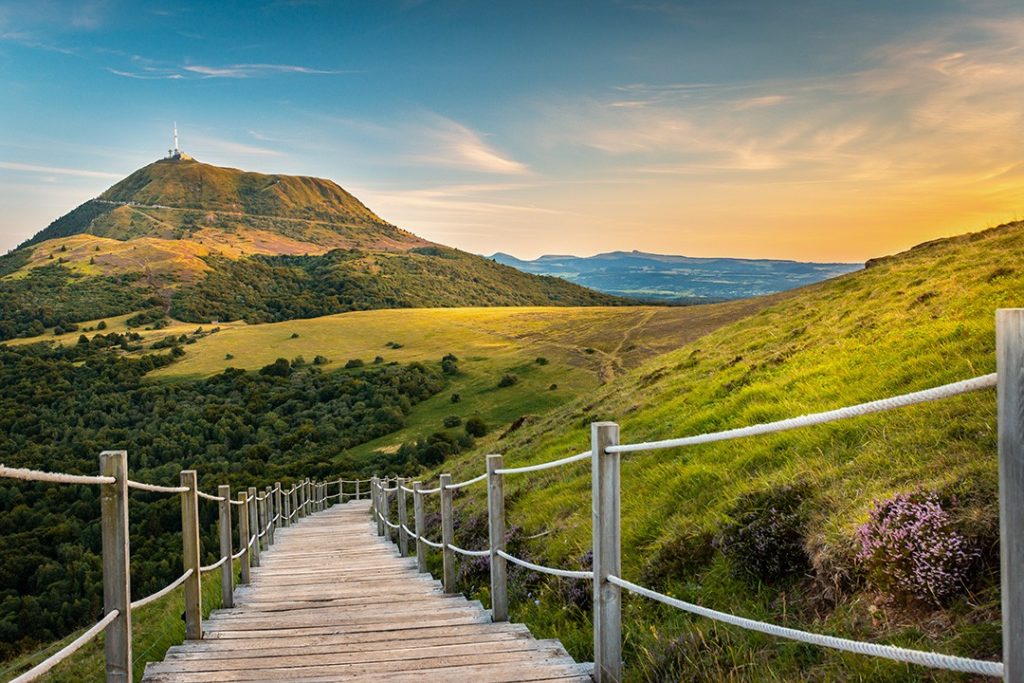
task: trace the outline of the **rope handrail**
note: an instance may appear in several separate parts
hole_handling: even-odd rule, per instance
[[[400,525],[398,524],[393,523],[386,519],[383,519],[384,523],[389,527],[396,530],[400,528]]]
[[[609,453],[628,453],[696,445],[766,434],[826,423],[895,409],[946,398],[974,391],[997,386],[997,372],[985,375],[924,390],[832,410],[738,428],[686,437],[631,444],[609,446],[605,451]]]
[[[454,490],[469,486],[473,484],[487,479],[487,474],[486,472],[478,476],[468,480],[454,484],[450,484],[445,487],[446,490]]]
[[[214,570],[218,568],[226,562],[229,558],[225,556],[219,559],[218,561],[210,565],[200,566],[200,573],[204,574]]]
[[[246,554],[249,549],[248,545],[231,556],[232,561],[239,559]]]
[[[82,475],[75,475],[58,472],[47,472],[22,468],[13,468],[0,464],[0,477],[29,481],[50,483],[85,484],[111,484],[117,482],[116,478],[108,476]]]
[[[408,536],[414,540],[418,540],[419,536],[411,530],[405,524],[401,524],[401,528],[406,532]]]
[[[637,585],[613,575],[608,575],[608,582],[637,594],[694,614],[732,625],[766,634],[854,653],[872,656],[929,667],[1002,678],[1003,672],[1003,663],[971,659],[936,653],[913,650],[895,646],[864,642],[812,633],[737,616],[685,602]]]
[[[399,488],[406,493],[415,494],[415,490],[404,486],[400,486]]]
[[[490,550],[473,551],[464,549],[449,543],[446,547],[455,552],[466,556],[475,557],[488,557],[492,554]]]
[[[498,549],[496,554],[513,563],[534,571],[561,577],[565,578],[588,579],[593,579],[594,575],[592,571],[581,571],[557,569],[535,564],[516,557],[502,550]]]
[[[420,489],[419,493],[422,494],[427,495],[439,493],[441,491],[441,487],[440,486],[430,489]]]
[[[387,493],[393,492],[397,490],[398,488],[397,483],[395,486],[387,487],[381,487],[381,490]]]
[[[11,680],[11,683],[27,683],[36,679],[50,671],[53,667],[60,663],[98,635],[108,627],[120,614],[119,610],[114,609],[72,642],[28,671]],[[95,482],[61,482],[65,483],[97,483]]]
[[[443,543],[436,543],[422,536],[417,538],[427,545],[436,549],[443,549],[444,547]]]
[[[222,502],[226,500],[225,497],[208,494],[202,491],[197,490],[198,497],[208,500],[219,502]]]
[[[586,459],[590,459],[592,455],[592,451],[588,451],[560,459],[534,465],[511,468],[504,468],[496,469],[494,473],[502,475],[534,472],[569,464]]]
[[[131,611],[137,609],[153,602],[168,594],[181,585],[192,575],[194,569],[188,568],[183,574],[168,585],[156,592],[148,596],[135,601],[130,604]]]
[[[162,493],[182,493],[190,491],[188,486],[164,486],[139,482],[129,479],[127,483],[128,488],[149,492]]]

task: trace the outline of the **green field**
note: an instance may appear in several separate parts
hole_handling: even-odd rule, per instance
[[[998,584],[993,552],[998,528],[994,392],[986,391],[937,403],[777,435],[675,450],[623,456],[622,528],[625,577],[710,607],[818,631],[978,657],[999,657]],[[1024,271],[1017,266],[1024,249],[1024,223],[987,232],[938,243],[878,262],[864,271],[819,285],[650,361],[625,376],[559,408],[504,439],[491,437],[442,466],[459,481],[481,473],[484,453],[502,452],[514,467],[562,457],[588,449],[589,422],[609,419],[621,423],[623,443],[693,434],[790,417],[921,389],[994,371],[994,310],[1024,303]],[[786,643],[697,619],[641,599],[626,599],[626,650],[631,675],[638,680],[967,680],[960,675],[927,673],[918,668]],[[983,563],[967,595],[942,608],[892,602],[867,582],[854,558],[854,533],[875,499],[921,488],[954,499],[957,523],[983,551]],[[778,586],[739,581],[714,541],[740,495],[802,481],[808,489],[805,549],[810,559],[807,576]],[[590,544],[590,472],[586,462],[571,467],[514,477],[506,484],[509,524],[520,527],[532,557],[552,566],[576,568]],[[524,620],[542,637],[560,637],[579,661],[591,657],[589,616],[564,602],[558,580],[532,590],[541,602],[521,601],[513,605],[513,618]],[[478,486],[459,498],[459,514],[471,519],[484,513],[485,491]],[[480,539],[456,539],[474,548]]]

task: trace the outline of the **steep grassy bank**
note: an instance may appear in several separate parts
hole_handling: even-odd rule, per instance
[[[624,456],[622,469],[624,577],[714,608],[814,630],[980,657],[999,656],[998,587],[994,569],[997,530],[994,392],[987,391],[938,403],[777,435],[686,449]],[[1024,298],[1024,224],[1017,223],[979,234],[940,242],[878,261],[865,271],[819,285],[675,350],[504,438],[493,436],[473,452],[443,465],[460,480],[480,473],[485,452],[502,452],[513,466],[543,461],[588,449],[588,423],[605,419],[620,422],[624,443],[678,436],[784,418],[924,388],[994,371],[994,309],[1020,305]],[[960,680],[955,676],[777,641],[673,612],[641,599],[626,599],[627,655],[632,678],[658,680]],[[980,559],[962,596],[941,606],[893,602],[866,580],[856,560],[855,534],[875,500],[918,488],[942,494],[961,530],[976,544]],[[521,551],[552,566],[577,567],[590,544],[590,468],[585,464],[513,478],[507,483],[510,524],[520,527]],[[736,578],[737,559],[722,552],[720,530],[735,520],[737,500],[795,482],[804,485],[802,547],[808,567],[795,578],[772,583]],[[527,581],[520,586],[513,617],[526,620],[542,635],[559,636],[579,660],[591,657],[586,599],[557,581]],[[478,488],[460,496],[457,504],[469,530],[479,531],[484,491]],[[480,538],[461,538],[467,547],[477,547]]]

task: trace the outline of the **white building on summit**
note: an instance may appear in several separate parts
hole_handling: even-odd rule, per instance
[[[173,148],[169,150],[166,159],[169,160],[188,160],[193,158],[180,150],[178,139],[178,133],[176,123],[174,121],[173,130]]]

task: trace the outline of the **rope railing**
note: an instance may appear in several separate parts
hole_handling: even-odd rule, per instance
[[[639,443],[609,446],[605,450],[609,453],[627,453],[690,446],[779,432],[877,413],[951,397],[987,388],[995,387],[997,383],[997,373],[982,376],[929,389],[837,409],[767,423],[686,437]]]
[[[181,585],[193,574],[193,569],[189,568],[182,575],[166,586],[158,591],[148,596],[135,601],[131,603],[130,608],[134,610],[156,601],[168,594]]]
[[[106,615],[94,625],[66,646],[26,672],[11,680],[10,683],[28,683],[37,679],[48,672],[73,654],[103,631],[116,619],[120,616],[120,610],[114,610]],[[62,483],[95,483],[93,482],[58,482]]]
[[[426,571],[426,563],[420,559],[424,547],[443,551],[444,592],[454,592],[455,573],[452,556],[491,557],[492,616],[496,621],[507,619],[507,592],[504,564],[497,575],[495,562],[508,562],[529,570],[562,578],[597,581],[615,592],[606,597],[607,588],[601,588],[602,599],[594,601],[595,647],[595,680],[600,683],[621,681],[621,640],[613,642],[608,634],[621,634],[621,591],[627,591],[687,612],[752,631],[847,652],[974,675],[1000,677],[1007,675],[1007,664],[819,634],[726,613],[680,600],[627,581],[617,574],[621,561],[619,518],[619,459],[621,454],[710,443],[801,428],[893,410],[1000,386],[1000,376],[994,373],[927,389],[798,417],[698,435],[631,444],[618,444],[618,424],[594,423],[591,450],[564,458],[522,467],[501,467],[501,456],[488,456],[488,472],[453,485],[446,473],[436,488],[408,488],[403,481],[390,487],[391,478],[376,479],[370,494],[379,534],[391,538],[390,529],[400,529],[401,554],[406,555],[406,539],[416,540],[419,571]],[[502,476],[540,471],[584,461],[591,461],[594,520],[594,568],[588,571],[559,569],[538,564],[516,557],[494,543],[505,536]],[[454,525],[451,491],[489,480],[488,498],[489,549],[472,551],[456,546],[451,538]],[[442,540],[439,544],[423,536],[422,496],[441,492]],[[417,514],[415,531],[404,523],[405,510],[398,508],[402,523],[394,524],[387,517],[388,494],[396,489],[413,496]],[[1024,431],[1024,408],[1018,403],[1012,419],[1018,420],[1012,428],[1004,427],[1003,415],[1010,415],[1013,409],[1000,411],[1000,435],[1010,432],[1019,442]],[[1017,343],[1015,385],[1020,396],[1024,396],[1024,333]],[[1004,629],[1017,628],[1007,623],[1004,609]],[[1024,570],[1017,568],[1019,578],[1024,583]],[[1024,642],[1024,631],[1018,639],[1004,642]],[[1024,541],[1016,552],[1024,556]],[[1024,330],[1024,308],[1019,322]],[[1015,494],[1024,502],[1024,490]],[[1024,481],[1024,468],[1019,468],[1020,479]],[[1016,529],[1017,538],[1024,534],[1024,529]],[[1024,453],[1024,445],[1017,445],[1018,453]],[[1024,518],[1024,509],[1020,509],[1017,519]],[[1024,609],[1024,600],[1016,608]],[[1024,676],[1023,667],[1017,677]]]
[[[166,493],[170,494],[187,492],[191,489],[185,486],[164,486],[134,481],[129,479],[127,483],[128,488],[142,491],[158,493]]]
[[[226,500],[224,497],[208,494],[204,492],[196,490],[198,497],[207,500],[218,502],[222,502]]]
[[[882,658],[939,669],[996,677],[1003,677],[1003,663],[971,659],[874,643],[864,642],[812,633],[769,623],[736,616],[683,601],[640,586],[613,575],[608,575],[608,582],[634,593],[690,613],[753,631],[797,641],[843,651]]]
[[[534,571],[564,578],[587,579],[593,579],[594,575],[593,571],[583,571],[558,569],[532,563],[512,555],[500,549],[495,552],[503,558],[515,564]]]
[[[200,567],[200,573],[204,574],[214,570],[222,566],[230,558],[226,557],[221,557],[219,560],[212,564],[203,566]]]
[[[39,471],[30,469],[8,467],[0,464],[0,477],[28,481],[48,483],[79,484],[111,484],[116,482],[116,478],[107,476],[77,475]]]

